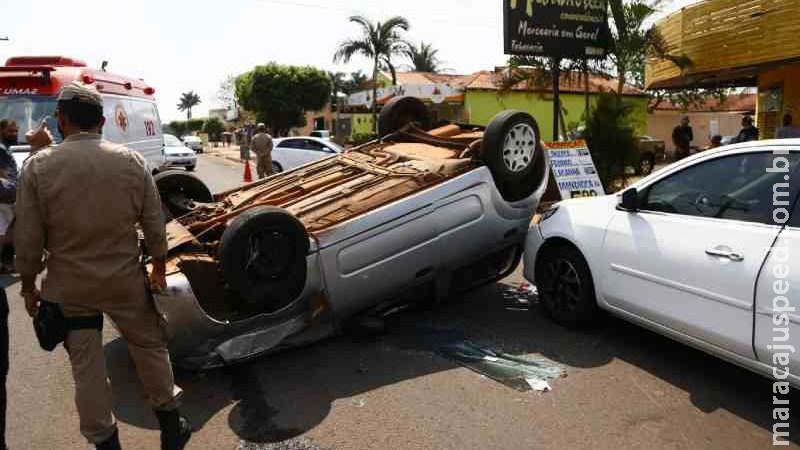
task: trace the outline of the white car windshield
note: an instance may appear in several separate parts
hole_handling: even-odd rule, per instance
[[[168,147],[183,147],[184,145],[177,137],[170,135],[164,135],[165,146]]]

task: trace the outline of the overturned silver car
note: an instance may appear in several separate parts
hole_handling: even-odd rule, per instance
[[[487,128],[453,124],[430,130],[426,107],[418,99],[403,97],[393,100],[381,110],[379,140],[214,197],[200,181],[184,173],[165,173],[156,178],[165,208],[175,219],[169,222],[168,291],[155,297],[168,322],[171,356],[180,367],[206,369],[244,361],[266,353],[323,339],[342,330],[348,323],[397,307],[405,292],[421,289],[430,302],[504,278],[518,266],[527,229],[549,179],[549,166],[536,121],[527,113],[508,111],[499,114]]]

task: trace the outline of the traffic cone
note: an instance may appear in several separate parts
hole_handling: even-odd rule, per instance
[[[251,168],[249,163],[249,159],[245,159],[245,163],[243,181],[246,183],[250,183],[253,181],[252,176]]]

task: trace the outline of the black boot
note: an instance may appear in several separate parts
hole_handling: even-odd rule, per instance
[[[161,431],[161,450],[182,450],[191,437],[192,430],[188,420],[181,416],[178,410],[176,409],[169,411],[154,411],[157,417]]]
[[[118,430],[115,430],[114,434],[107,440],[101,443],[96,444],[96,450],[121,450],[121,443],[120,445]]]

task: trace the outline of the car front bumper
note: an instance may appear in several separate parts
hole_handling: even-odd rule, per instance
[[[530,283],[535,284],[535,278],[536,268],[535,266],[539,251],[544,242],[541,224],[535,224],[534,222],[531,226],[526,236],[524,251],[524,276]]]
[[[164,167],[189,167],[196,166],[196,162],[197,160],[196,156],[189,156],[187,157],[166,157],[164,163]]]

